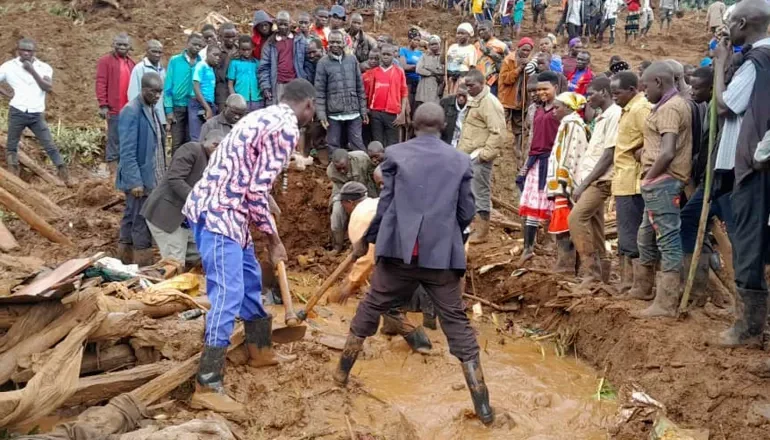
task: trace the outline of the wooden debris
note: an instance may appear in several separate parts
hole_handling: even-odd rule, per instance
[[[0,266],[27,271],[33,273],[38,271],[44,264],[43,260],[35,257],[13,256],[0,253]]]
[[[73,247],[75,246],[71,240],[48,223],[45,219],[41,217],[32,209],[23,203],[17,198],[3,188],[0,188],[0,204],[1,204],[16,214],[33,228],[46,238],[54,242]]]
[[[11,295],[0,300],[7,302],[11,302],[38,301],[45,298],[55,298],[58,287],[66,283],[89,267],[101,253],[95,257],[89,258],[72,259],[64,263],[51,272],[39,276],[30,283]]]
[[[497,311],[504,312],[512,312],[520,310],[520,305],[517,303],[513,305],[502,306],[487,300],[471,294],[463,293],[463,297],[476,301],[482,304],[492,308]]]
[[[160,362],[155,364],[143,365],[122,371],[81,378],[78,383],[76,392],[64,402],[64,406],[72,406],[83,405],[92,406],[110,399],[120,394],[129,392],[176,368],[176,364],[172,362]]]
[[[6,330],[11,328],[15,322],[23,318],[25,314],[29,311],[32,306],[28,305],[5,305],[0,308],[0,330]]]
[[[170,369],[160,376],[136,389],[130,393],[144,404],[148,405],[158,400],[184,383],[197,372],[199,362],[202,353],[198,354]],[[234,350],[241,345],[244,341],[245,336],[243,326],[239,324],[233,333],[228,351]]]
[[[23,165],[39,176],[45,181],[50,184],[61,187],[65,187],[66,185],[62,180],[50,173],[43,167],[21,150],[19,150],[18,155],[19,163]]]
[[[519,210],[518,206],[516,206],[504,201],[498,197],[494,196],[492,196],[491,201],[492,199],[493,206],[498,206],[504,208],[517,215],[519,214]]]
[[[64,217],[66,212],[47,197],[38,191],[30,185],[4,168],[0,168],[0,187],[1,187],[29,206],[39,215],[47,220],[52,220]]]
[[[490,224],[504,228],[516,231],[521,231],[521,225],[515,222],[493,217],[490,220]]]
[[[138,311],[131,311],[127,313],[118,312],[109,313],[96,331],[89,336],[89,342],[102,341],[117,340],[131,335],[143,327],[144,323],[142,313]]]
[[[111,346],[96,352],[88,352],[84,354],[81,364],[80,376],[98,372],[108,372],[123,368],[132,367],[136,364],[136,358],[133,351],[129,345],[124,344]],[[16,383],[24,383],[29,381],[49,357],[44,357],[41,361],[37,361],[35,365],[14,374],[11,380]]]
[[[1,219],[0,221],[0,251],[9,252],[19,248],[19,245],[15,238],[5,225]]]

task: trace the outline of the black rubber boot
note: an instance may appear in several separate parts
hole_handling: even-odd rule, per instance
[[[432,344],[425,331],[423,327],[418,327],[411,332],[403,336],[406,341],[412,350],[418,353],[423,354],[429,354],[432,348]]]
[[[523,233],[524,243],[524,248],[521,256],[519,262],[520,264],[526,262],[534,256],[534,249],[537,233],[538,228],[536,226],[526,225],[525,224]]]
[[[489,395],[487,387],[484,380],[483,373],[479,358],[473,360],[461,363],[466,382],[469,389],[474,406],[475,412],[483,424],[488,425],[494,421],[494,412],[489,403]]]
[[[227,347],[218,347],[204,346],[199,365],[198,372],[196,376],[196,387],[190,403],[191,407],[198,409],[207,409],[218,412],[225,413],[239,412],[244,409],[242,405],[229,397],[226,393],[223,381],[223,372],[226,359]]]
[[[294,355],[283,355],[274,351],[272,347],[272,316],[269,316],[251,321],[244,321],[245,337],[246,346],[249,354],[249,366],[257,368],[291,362],[298,358]]]
[[[753,347],[761,347],[763,333],[766,326],[768,307],[768,292],[761,290],[753,290],[738,288],[737,291],[742,304],[737,313],[737,317],[732,327],[721,333],[717,338],[716,345],[726,347],[746,346]]]
[[[358,355],[362,351],[364,339],[356,336],[351,333],[348,337],[337,367],[333,375],[333,378],[338,385],[343,386],[347,384],[350,372],[357,359]]]

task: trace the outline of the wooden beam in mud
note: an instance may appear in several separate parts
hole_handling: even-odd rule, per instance
[[[24,151],[18,150],[18,156],[19,162],[48,183],[60,187],[66,187],[65,183],[60,179],[47,171],[43,166],[23,152]]]
[[[0,186],[20,200],[22,200],[34,210],[39,215],[47,220],[50,220],[64,217],[65,211],[47,197],[38,191],[22,179],[3,168],[0,168]]]
[[[19,245],[15,238],[0,219],[0,251],[9,252],[19,248]]]
[[[33,228],[46,238],[54,242],[68,246],[75,247],[74,243],[67,237],[52,226],[43,218],[39,216],[36,212],[13,195],[4,189],[0,187],[0,204],[1,204],[16,214]]]

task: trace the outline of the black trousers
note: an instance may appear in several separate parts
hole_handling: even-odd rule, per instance
[[[615,196],[617,221],[618,239],[618,252],[620,255],[638,259],[639,255],[637,236],[643,219],[645,203],[641,195],[620,196]]]
[[[34,134],[54,164],[58,166],[64,163],[59,151],[52,139],[52,135],[46,122],[44,113],[32,113],[24,112],[13,107],[10,107],[8,117],[8,132],[6,146],[6,151],[10,153],[17,153],[20,137],[25,128],[29,128]]]
[[[463,363],[477,358],[479,354],[479,346],[465,311],[460,290],[461,271],[420,268],[415,262],[407,264],[398,259],[380,258],[376,265],[371,280],[370,291],[360,303],[350,326],[351,333],[358,337],[364,338],[374,335],[378,328],[381,316],[393,308],[400,306],[410,300],[417,287],[421,284],[434,304],[442,330],[447,338],[450,352]]]
[[[732,240],[736,287],[746,289],[767,291],[768,286],[765,278],[764,267],[770,261],[770,227],[768,223],[770,219],[770,171],[755,171],[734,187],[732,197],[732,204],[735,230],[730,236]]]
[[[393,123],[398,115],[377,111],[373,111],[371,114],[370,120],[372,140],[381,142],[385,148],[386,147],[399,143],[399,127],[395,127]]]
[[[188,111],[186,106],[182,107],[173,107],[173,113],[176,118],[176,122],[171,126],[172,146],[172,156],[178,147],[188,142],[191,140],[188,121]]]
[[[145,195],[137,199],[130,192],[126,192],[125,205],[124,214],[120,224],[119,239],[120,243],[132,245],[137,250],[149,249],[152,245],[152,238],[151,233],[145,219],[141,213],[144,204],[149,196]]]

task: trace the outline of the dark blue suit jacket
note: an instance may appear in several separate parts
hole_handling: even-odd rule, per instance
[[[450,269],[465,270],[466,264],[462,232],[470,223],[475,213],[474,198],[471,191],[472,168],[469,156],[454,149],[436,136],[419,136],[404,143],[391,146],[386,149],[386,157],[381,166],[384,182],[376,214],[365,237],[368,243],[376,243],[376,258],[386,257],[399,259],[407,263],[411,261],[415,243],[419,242],[418,267],[432,269]]]
[[[116,185],[118,189],[125,192],[138,187],[143,187],[147,196],[157,185],[155,174],[155,168],[156,164],[155,155],[158,145],[158,136],[165,149],[165,131],[163,125],[159,123],[159,132],[156,132],[156,127],[153,121],[153,112],[158,119],[157,108],[144,105],[140,94],[120,111],[118,126],[120,147],[119,152],[118,172],[116,178]]]

